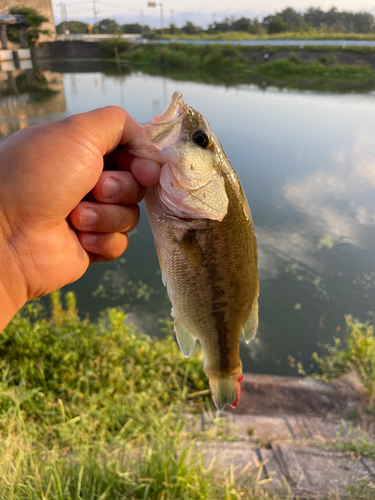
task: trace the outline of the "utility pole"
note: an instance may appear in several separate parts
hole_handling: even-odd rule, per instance
[[[164,35],[164,20],[163,5],[164,4],[160,3],[160,10],[161,26],[161,35]]]
[[[61,18],[63,26],[63,33],[65,36],[67,28],[66,23],[65,17],[64,4],[62,2],[58,5],[60,5]]]
[[[66,35],[68,31],[70,34],[69,24],[67,14],[66,4],[64,4],[64,8],[65,22],[65,33]]]
[[[95,29],[95,25],[98,32],[97,23],[97,15],[96,4],[96,0],[93,0],[93,6],[94,22],[94,27]]]
[[[170,10],[171,15],[171,19],[170,24],[173,25],[174,25],[174,10]]]
[[[160,12],[161,30],[161,34],[164,35],[164,20],[163,5],[162,3],[158,4],[156,2],[148,2],[148,7],[155,7],[158,5],[160,6]]]
[[[143,9],[140,10],[141,27],[141,34],[143,38],[144,35],[144,20]]]

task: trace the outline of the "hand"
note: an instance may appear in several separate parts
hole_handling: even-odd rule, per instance
[[[144,197],[145,187],[157,184],[161,167],[153,161],[130,157],[120,147],[138,135],[142,127],[123,110],[117,107],[107,107],[86,113],[73,116],[58,122],[30,127],[14,134],[0,145],[0,331],[26,301],[49,293],[80,278],[91,263],[114,260],[124,252],[128,245],[127,233],[135,227],[139,218],[139,208],[137,204]],[[82,201],[85,197],[91,201]]]

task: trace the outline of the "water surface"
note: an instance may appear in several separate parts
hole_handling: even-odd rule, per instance
[[[246,371],[283,374],[290,373],[286,358],[291,354],[309,365],[312,351],[316,350],[318,342],[329,343],[334,335],[343,336],[345,329],[344,314],[351,314],[365,321],[372,320],[375,309],[375,145],[374,137],[375,93],[341,94],[283,90],[267,86],[263,89],[251,84],[238,85],[234,87],[171,79],[166,76],[150,76],[136,71],[123,75],[108,74],[108,67],[81,64],[81,67],[45,68],[42,75],[54,92],[49,96],[33,91],[9,92],[9,72],[0,72],[0,137],[5,137],[16,130],[32,124],[59,119],[72,114],[111,104],[122,106],[142,123],[165,110],[175,89],[183,93],[185,100],[209,120],[241,180],[251,208],[258,238],[260,287],[260,326],[256,341],[242,348],[241,356]],[[81,280],[65,289],[76,291],[81,314],[95,318],[99,311],[109,306],[126,307],[132,321],[149,334],[157,334],[157,319],[169,317],[170,306],[161,279],[152,237],[143,207],[141,221],[131,238],[130,247],[120,262],[94,265]]]

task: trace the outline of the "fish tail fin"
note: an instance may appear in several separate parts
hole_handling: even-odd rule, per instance
[[[226,405],[230,405],[232,408],[236,407],[240,399],[241,389],[240,384],[243,378],[242,376],[227,376],[218,378],[216,377],[210,377],[209,381],[213,400],[216,406],[219,411],[223,411]]]

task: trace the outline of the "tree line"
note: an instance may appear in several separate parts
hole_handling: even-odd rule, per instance
[[[275,34],[286,32],[306,32],[312,29],[335,32],[370,33],[375,33],[375,18],[373,14],[364,11],[358,12],[339,11],[335,6],[325,12],[320,8],[311,7],[304,12],[299,12],[288,6],[281,11],[265,17],[261,22],[256,18],[252,19],[243,17],[238,19],[226,17],[223,21],[211,23],[206,30],[188,20],[184,26],[179,28],[172,24],[164,32],[171,35],[186,34],[194,35],[202,33],[215,34],[235,31],[258,35]],[[138,23],[117,24],[116,20],[107,18],[100,21],[93,27],[93,32],[103,34],[143,34],[147,35],[160,33],[160,29],[155,31],[146,25],[142,26]],[[66,23],[61,23],[55,27],[58,33],[64,33],[64,29],[68,29],[72,33],[88,33],[87,24],[80,21],[71,21]]]

